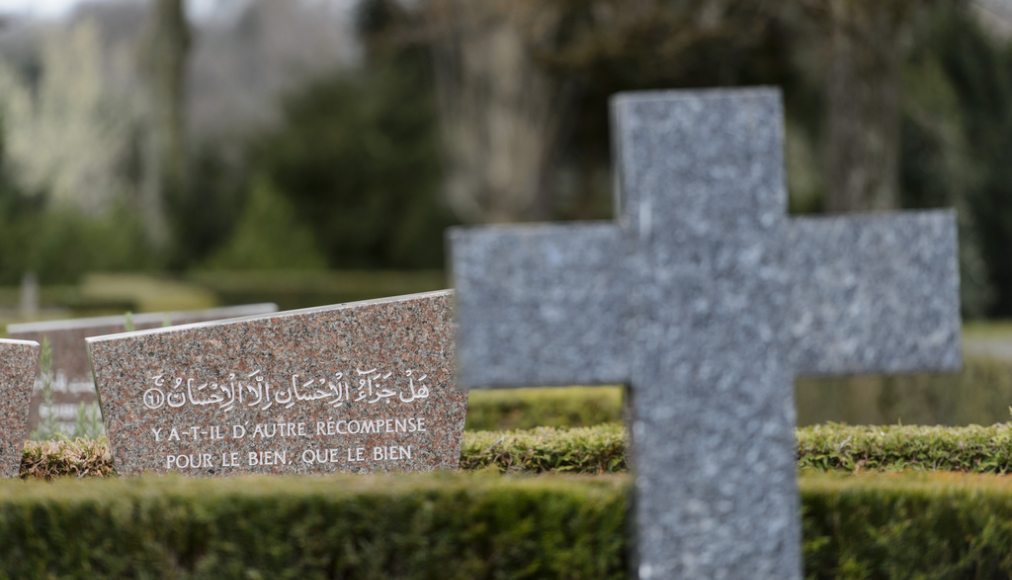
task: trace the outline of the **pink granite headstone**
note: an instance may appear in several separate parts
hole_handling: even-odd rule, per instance
[[[38,365],[40,347],[38,343],[18,340],[0,340],[0,477],[16,477],[19,472],[24,445],[29,435],[29,406]]]
[[[79,410],[83,404],[86,409],[97,407],[97,397],[89,363],[85,338],[124,332],[129,324],[136,330],[152,329],[174,324],[184,324],[272,313],[277,311],[277,305],[270,303],[263,303],[198,310],[133,314],[128,322],[127,316],[120,315],[58,320],[7,325],[7,333],[11,338],[38,341],[48,340],[52,350],[52,404],[45,407],[40,389],[36,389],[32,399],[30,423],[32,429],[38,428],[44,419],[51,419],[58,430],[71,437],[75,432]]]
[[[143,472],[177,472],[195,474],[365,472],[448,469],[457,467],[467,399],[453,384],[454,356],[451,292],[444,291],[223,321],[89,338],[88,343],[104,420],[117,469],[122,475]]]

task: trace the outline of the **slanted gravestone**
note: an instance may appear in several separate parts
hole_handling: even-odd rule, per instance
[[[39,356],[39,344],[31,341],[7,340],[0,340],[0,477],[16,477],[19,472],[24,446],[29,434],[29,406],[36,374]]]
[[[778,92],[773,89],[629,94],[613,101],[619,159],[619,215],[617,223],[482,228],[451,233],[457,299],[459,379],[465,387],[626,383],[631,396],[633,465],[636,474],[637,572],[640,578],[801,578],[800,539],[794,446],[792,380],[799,375],[956,369],[961,362],[955,219],[949,211],[813,219],[787,219],[784,179],[782,110]]]
[[[52,350],[52,403],[44,406],[40,379],[32,400],[30,425],[32,429],[37,429],[44,419],[51,418],[56,429],[68,435],[74,434],[81,405],[90,411],[97,407],[97,397],[90,369],[85,341],[87,337],[104,335],[126,331],[128,317],[119,315],[7,325],[9,337],[40,342],[48,340]],[[155,328],[173,324],[182,324],[277,312],[277,305],[266,303],[190,311],[136,314],[129,318],[135,330]]]
[[[224,321],[129,333],[88,339],[101,408],[118,473],[150,471],[198,474],[267,473],[362,472],[455,468],[459,463],[460,443],[466,412],[466,394],[454,388],[453,373],[454,348],[450,292],[445,291]]]

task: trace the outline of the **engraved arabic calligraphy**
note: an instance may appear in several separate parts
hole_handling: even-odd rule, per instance
[[[284,388],[270,383],[259,369],[240,377],[232,372],[226,381],[202,381],[178,376],[170,379],[162,372],[152,377],[153,386],[143,392],[143,404],[147,409],[157,410],[166,406],[170,408],[217,405],[219,409],[227,412],[241,406],[254,407],[267,410],[274,406],[289,409],[302,402],[324,401],[334,408],[357,403],[372,405],[394,401],[409,403],[428,398],[430,390],[426,382],[428,375],[407,369],[401,376],[374,368],[366,370],[357,369],[352,373],[335,372],[332,376],[315,378],[294,374]]]

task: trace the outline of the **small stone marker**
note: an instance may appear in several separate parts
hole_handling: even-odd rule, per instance
[[[171,471],[195,474],[348,472],[449,469],[457,467],[468,396],[453,387],[454,352],[451,292],[443,291],[225,321],[89,338],[88,342],[105,423],[118,473]]]
[[[629,94],[612,102],[618,136],[620,203],[618,223],[486,228],[453,231],[451,237],[457,299],[459,375],[463,387],[624,383],[630,385],[633,465],[636,475],[639,578],[801,578],[800,532],[796,478],[792,381],[798,375],[957,369],[961,362],[955,218],[947,211],[814,219],[787,219],[782,154],[783,132],[779,93],[773,89]]]
[[[47,338],[52,349],[53,393],[51,408],[43,409],[41,391],[37,387],[32,400],[30,424],[32,429],[38,428],[44,413],[52,414],[57,428],[67,435],[73,435],[80,406],[97,407],[97,397],[89,363],[85,338],[126,331],[127,316],[118,315],[8,325],[7,329],[9,337],[40,342]],[[265,303],[189,311],[135,314],[130,317],[135,330],[156,328],[171,324],[181,324],[233,318],[277,312],[276,304]]]
[[[38,343],[18,340],[0,340],[0,477],[14,477],[18,475],[23,454],[24,444],[29,435],[29,406],[38,365],[40,347]]]

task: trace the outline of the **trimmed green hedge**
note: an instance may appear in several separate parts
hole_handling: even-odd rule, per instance
[[[932,473],[928,474],[883,474],[848,476],[820,474],[801,477],[803,520],[804,561],[807,578],[845,578],[1004,579],[1012,576],[1012,478],[986,475]]]
[[[625,429],[623,425],[611,423],[594,427],[566,429],[540,428],[526,431],[496,432],[489,431],[465,433],[462,444],[461,468],[471,470],[494,468],[503,472],[533,472],[615,473],[627,471]]]
[[[628,478],[621,476],[578,477],[557,475],[519,478],[492,474],[445,473],[363,476],[191,479],[164,477],[49,482],[0,482],[0,577],[81,577],[274,578],[625,578],[628,568]],[[1009,578],[1012,573],[1012,478],[962,474],[868,474],[856,476],[812,474],[801,477],[804,561],[807,578]]]
[[[841,422],[858,425],[889,425],[894,424],[943,425],[991,424],[1010,420],[1009,406],[1012,402],[1012,362],[983,358],[967,358],[962,373],[934,375],[928,374],[801,379],[794,390],[799,425],[816,425],[828,422]],[[623,395],[620,387],[571,387],[565,388],[472,391],[467,427],[472,430],[504,430],[550,426],[555,427],[586,426],[623,420]]]
[[[815,425],[830,422],[840,422],[857,425],[887,425],[900,423],[911,425],[947,425],[954,426],[976,424],[988,425],[1009,420],[1012,401],[1012,362],[979,357],[966,357],[962,372],[953,374],[928,374],[807,378],[796,381],[795,402],[799,425]]]
[[[175,478],[141,478],[54,482],[6,482],[0,485],[0,576],[16,578],[63,577],[334,578],[622,578],[627,568],[624,522],[627,509],[624,480],[611,478],[571,479],[513,479],[457,473],[380,476],[237,478],[202,480]]]
[[[865,426],[825,425],[798,429],[798,449],[799,465],[802,469],[858,471],[951,471],[1005,474],[1012,472],[1012,423],[981,427]]]
[[[592,426],[605,423],[622,421],[623,409],[623,389],[619,387],[564,387],[560,388],[539,388],[475,390],[470,392],[466,429],[476,431],[500,431],[541,427],[571,427]]]
[[[1012,473],[1012,423],[986,427],[973,426],[960,428],[905,426],[878,427],[831,425],[802,428],[797,431],[799,469],[813,471],[952,471],[1001,474]],[[593,427],[566,429],[544,428],[506,432],[465,432],[462,443],[461,468],[467,470],[492,469],[503,472],[563,472],[596,474],[626,471],[626,433],[623,425],[611,423]],[[62,476],[103,476],[115,473],[105,441],[76,440],[64,442],[27,443],[21,470],[22,477],[47,479]]]
[[[832,424],[797,429],[797,452],[799,469],[815,471],[949,471],[994,474],[1012,474],[1012,424],[1000,424],[988,427],[850,426]],[[622,472],[627,469],[625,453],[626,433],[622,424],[607,424],[589,428],[561,429],[542,428],[528,431],[465,433],[462,449],[462,467],[466,469],[496,468],[504,472],[540,472],[553,471],[588,473]]]

